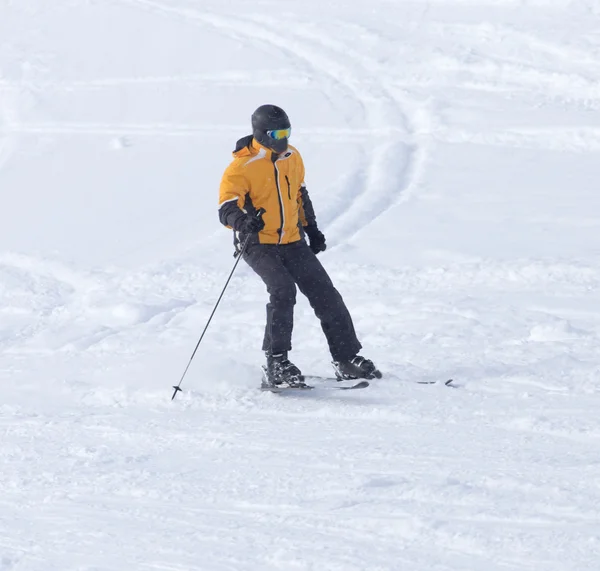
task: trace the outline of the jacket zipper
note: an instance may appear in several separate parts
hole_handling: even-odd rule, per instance
[[[288,193],[288,197],[290,201],[291,199],[291,190],[290,183],[289,179],[287,175],[285,175],[286,183],[287,181]]]
[[[276,163],[274,162],[275,179],[278,195],[279,200],[280,212],[281,225],[278,231],[279,236],[278,245],[281,244],[284,232],[285,220],[283,198],[281,192],[279,181],[279,172]]]

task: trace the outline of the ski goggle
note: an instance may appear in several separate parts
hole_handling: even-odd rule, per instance
[[[289,138],[291,135],[291,126],[290,128],[284,129],[271,130],[267,130],[266,133],[269,137],[276,140],[280,140],[285,138]]]

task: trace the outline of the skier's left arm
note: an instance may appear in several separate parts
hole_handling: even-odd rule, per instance
[[[317,227],[316,217],[311,199],[310,198],[307,188],[304,182],[301,185],[299,193],[299,214],[302,225],[305,231],[310,227]]]
[[[299,215],[304,231],[309,238],[311,250],[316,254],[326,250],[326,244],[325,237],[320,231],[317,226],[316,216],[314,210],[304,179],[304,166],[301,164],[303,182],[300,187],[298,202],[299,206]]]

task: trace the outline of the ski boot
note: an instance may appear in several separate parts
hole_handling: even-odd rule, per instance
[[[263,367],[264,375],[262,384],[262,388],[275,388],[279,389],[290,388],[294,388],[298,389],[309,388],[304,381],[304,378],[299,368],[288,359],[287,352],[277,354],[267,354],[267,365]]]
[[[368,379],[381,378],[382,374],[376,367],[373,362],[359,355],[357,355],[346,361],[333,361],[332,364],[335,372],[336,378],[340,381],[360,379]]]

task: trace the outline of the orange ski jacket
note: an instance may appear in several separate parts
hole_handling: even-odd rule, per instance
[[[304,182],[305,170],[301,155],[294,147],[289,146],[287,151],[278,155],[259,143],[250,135],[239,140],[233,153],[233,160],[226,169],[221,181],[219,197],[219,218],[224,225],[233,229],[238,233],[247,213],[254,216],[261,207],[265,210],[263,217],[265,226],[257,235],[259,244],[286,244],[298,241],[304,237],[303,226],[317,226],[314,211]],[[236,236],[235,243],[242,240],[241,236]]]

